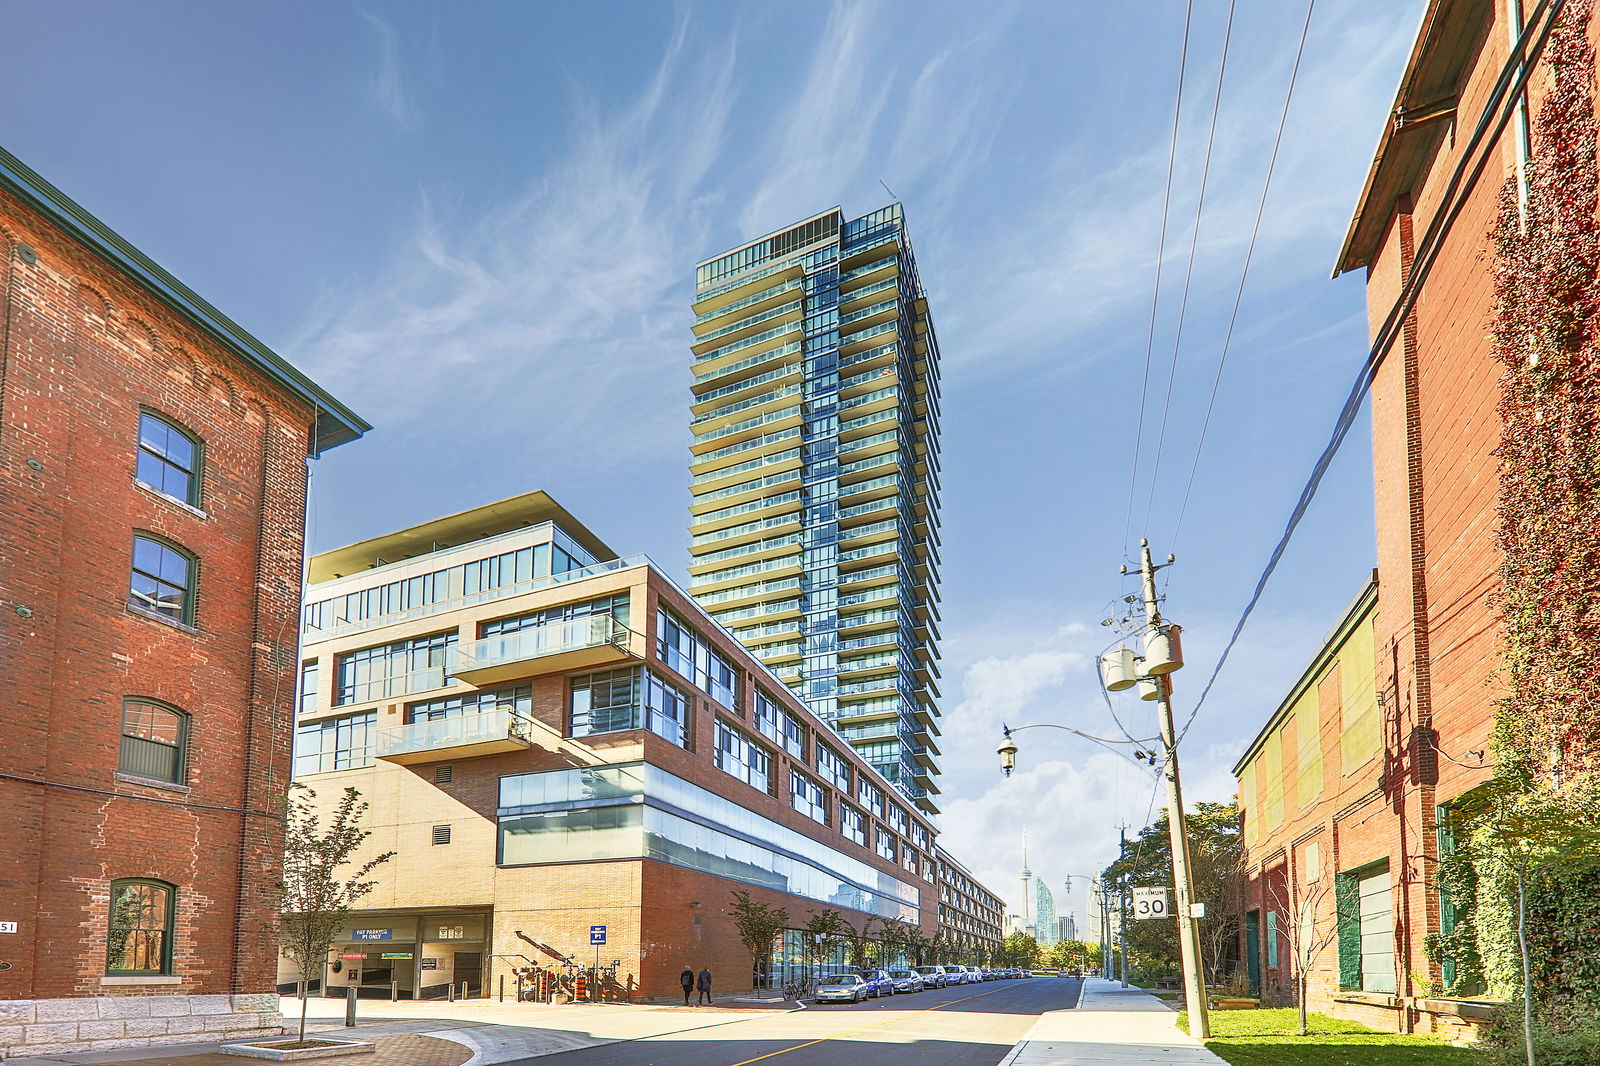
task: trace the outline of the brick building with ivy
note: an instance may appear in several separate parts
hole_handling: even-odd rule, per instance
[[[1334,272],[1365,271],[1373,349],[1369,362],[1376,519],[1376,577],[1238,765],[1251,890],[1247,926],[1252,976],[1265,995],[1290,996],[1297,939],[1319,948],[1307,962],[1311,1007],[1385,1029],[1472,1035],[1517,966],[1484,963],[1506,946],[1464,931],[1474,899],[1485,909],[1488,889],[1444,877],[1464,839],[1463,818],[1488,794],[1547,787],[1593,743],[1592,678],[1592,563],[1583,563],[1595,530],[1593,433],[1573,419],[1574,402],[1594,395],[1593,328],[1582,319],[1595,304],[1593,18],[1589,2],[1529,5],[1525,23],[1514,5],[1430,0]],[[1364,713],[1372,714],[1371,759],[1351,760],[1351,681],[1356,675],[1372,678]]]
[[[281,860],[281,804],[288,783],[308,457],[361,436],[367,424],[14,157],[0,150],[0,649],[0,807],[8,832],[0,858],[0,1053],[35,1055],[278,1031],[271,887]]]

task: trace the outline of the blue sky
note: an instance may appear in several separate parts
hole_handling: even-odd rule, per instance
[[[685,563],[689,294],[694,262],[834,204],[857,216],[898,195],[904,204],[944,355],[944,842],[1015,907],[1021,824],[1029,825],[1029,864],[1054,887],[1113,858],[1118,822],[1145,823],[1155,780],[1118,758],[1054,730],[1024,733],[1020,771],[1002,781],[993,752],[1000,722],[1057,722],[1112,733],[1093,670],[1131,533],[1180,558],[1167,574],[1167,614],[1185,625],[1189,667],[1176,678],[1179,713],[1191,707],[1324,441],[1367,345],[1362,278],[1328,279],[1423,4],[1322,0],[1315,14],[1251,276],[1179,538],[1172,537],[1305,8],[1296,0],[1239,0],[1156,486],[1149,485],[1193,224],[1226,10],[1219,0],[1196,3],[1152,368],[1141,483],[1130,492],[1184,6],[1180,3],[996,2],[395,3],[289,2],[258,5],[146,1],[11,6],[0,142],[326,386],[378,427],[314,465],[311,541],[318,550],[538,487],[548,490],[621,552],[645,551],[677,575]],[[1365,421],[1346,446],[1184,748],[1188,798],[1226,799],[1231,765],[1374,565],[1370,454]],[[1154,732],[1147,704],[1118,706],[1136,736]]]

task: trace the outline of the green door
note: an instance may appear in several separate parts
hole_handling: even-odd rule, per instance
[[[1261,990],[1260,923],[1258,910],[1246,913],[1244,933],[1246,944],[1246,963],[1250,992],[1251,996],[1259,996]]]

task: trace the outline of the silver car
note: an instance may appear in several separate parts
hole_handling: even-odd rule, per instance
[[[911,970],[898,969],[889,971],[889,976],[893,982],[894,992],[898,994],[903,993],[919,992],[924,990],[925,982],[921,975]]]
[[[945,988],[950,982],[947,968],[935,965],[923,965],[915,968],[917,973],[922,976],[925,988]]]
[[[859,974],[847,973],[831,975],[823,979],[816,987],[814,998],[817,1003],[848,1001],[852,1003],[858,1003],[869,997],[869,985]]]

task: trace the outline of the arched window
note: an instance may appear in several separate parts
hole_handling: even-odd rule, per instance
[[[107,975],[162,975],[172,973],[172,944],[175,907],[175,886],[160,881],[141,879],[121,879],[112,882],[108,923],[106,969]]]
[[[118,770],[122,773],[164,782],[183,783],[188,726],[188,715],[160,703],[137,699],[128,699],[123,706]]]
[[[198,441],[185,431],[163,418],[148,411],[142,411],[140,415],[136,475],[140,481],[166,495],[194,506],[199,505],[200,467],[201,448]]]
[[[129,602],[132,606],[186,624],[193,624],[194,581],[196,566],[194,557],[171,545],[148,536],[135,534],[134,540]]]

